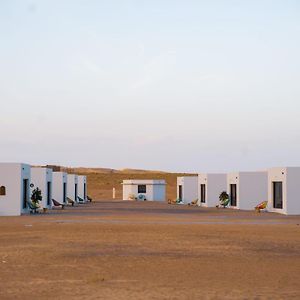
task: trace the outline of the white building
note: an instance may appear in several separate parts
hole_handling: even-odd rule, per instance
[[[87,201],[87,180],[86,176],[80,175],[78,177],[78,196],[85,201]]]
[[[249,210],[254,210],[255,206],[262,202],[268,200],[268,173],[265,171],[261,171],[259,172],[241,172],[229,173],[227,176],[227,192],[230,198],[230,207],[238,209]]]
[[[214,207],[218,205],[219,203],[219,197],[222,191],[227,191],[227,175],[225,174],[217,174],[209,173],[211,174],[204,173],[200,173],[202,174],[198,174],[198,204],[199,206],[208,207]]]
[[[197,199],[198,199],[198,176],[185,176],[183,177],[177,177],[177,199],[181,199],[185,204],[188,204]]]
[[[30,173],[31,169],[30,165],[18,163],[0,163],[0,216],[17,216],[22,214],[28,212],[28,206],[27,201],[30,201]]]
[[[66,204],[67,202],[67,198],[66,200],[67,194],[67,173],[63,172],[53,172],[52,177],[52,198],[62,204]]]
[[[78,197],[77,199],[78,193],[78,175],[74,174],[68,174],[67,177],[67,197],[76,202],[78,202]]]
[[[50,209],[52,206],[52,169],[40,167],[32,167],[31,170],[31,193],[35,188],[39,188],[41,190],[42,200],[40,203],[41,207]]]
[[[293,215],[300,214],[300,198],[299,194],[300,180],[300,167],[288,167],[284,168],[272,168],[268,170],[268,211],[280,213],[288,215]]]
[[[134,200],[136,199],[152,201],[165,201],[166,193],[166,184],[165,180],[123,180],[123,200]]]

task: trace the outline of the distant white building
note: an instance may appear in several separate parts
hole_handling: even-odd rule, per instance
[[[227,192],[230,198],[230,207],[233,208],[245,210],[254,210],[255,206],[264,201],[267,201],[268,197],[268,173],[265,171],[258,172],[241,172],[231,173],[227,174]]]
[[[85,201],[86,203],[87,199],[87,177],[82,175],[79,175],[78,178],[78,197],[79,197]]]
[[[18,216],[29,211],[27,202],[30,201],[30,173],[31,169],[30,165],[19,163],[0,163],[0,216]]]
[[[198,176],[185,176],[183,177],[177,177],[177,199],[181,199],[185,204],[188,204],[197,199],[198,199]]]
[[[198,204],[199,206],[208,207],[214,207],[218,205],[219,203],[219,197],[222,191],[227,191],[227,174],[200,173],[199,175],[198,173]]]
[[[300,183],[300,167],[286,167],[284,168],[272,168],[268,170],[268,211],[280,213],[288,215],[300,215],[300,197],[299,193]]]
[[[67,202],[67,173],[63,172],[53,172],[52,176],[53,180],[52,189],[52,198],[62,204],[66,204]]]
[[[160,201],[165,201],[166,193],[166,184],[165,180],[123,180],[123,200],[133,200],[137,199],[137,200]]]
[[[67,177],[67,182],[68,180],[67,187],[67,197],[76,202],[78,202],[78,197],[77,199],[78,193],[78,175],[74,174],[68,174]]]
[[[40,167],[32,167],[31,170],[31,193],[35,188],[39,188],[41,191],[42,199],[41,203],[40,203],[43,208],[49,208],[49,210],[52,206],[52,169]]]

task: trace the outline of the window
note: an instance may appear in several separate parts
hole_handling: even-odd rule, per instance
[[[65,181],[63,184],[63,202],[66,203],[67,203],[66,196],[67,187]]]
[[[6,190],[5,186],[1,186],[0,189],[0,196],[5,196],[6,194]]]
[[[206,201],[206,186],[205,184],[201,184],[200,186],[201,192],[201,203],[205,203]]]
[[[146,193],[146,185],[138,185],[138,193]]]
[[[283,197],[282,186],[282,182],[273,182],[273,207],[277,209],[282,209],[283,207]]]

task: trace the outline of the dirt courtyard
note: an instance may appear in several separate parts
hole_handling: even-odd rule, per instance
[[[102,201],[59,210],[54,210],[46,214],[16,217],[0,217],[0,299],[169,299],[300,299],[300,216],[289,217],[277,214],[236,211],[228,209],[212,209],[147,202]]]

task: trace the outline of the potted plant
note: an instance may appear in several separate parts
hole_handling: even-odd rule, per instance
[[[229,196],[227,192],[225,191],[221,192],[221,193],[219,197],[221,207],[222,205],[225,208],[229,203]]]
[[[36,188],[32,191],[31,198],[32,201],[35,206],[39,206],[39,202],[42,201],[42,196],[41,191],[38,187]]]

